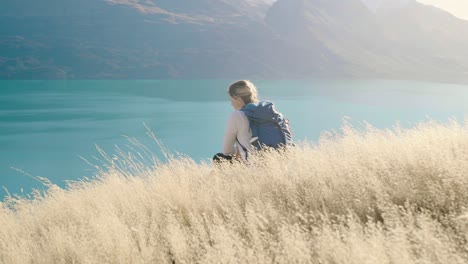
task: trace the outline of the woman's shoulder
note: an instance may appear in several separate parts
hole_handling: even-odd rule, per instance
[[[245,113],[241,110],[234,110],[231,114],[231,115],[229,116],[238,118],[241,117],[246,117]]]
[[[236,122],[243,122],[248,121],[247,117],[243,111],[240,110],[236,110],[232,112],[229,119]]]

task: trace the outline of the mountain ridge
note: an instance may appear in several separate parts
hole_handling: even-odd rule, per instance
[[[468,40],[461,35],[468,34],[468,21],[461,20],[442,10],[413,1],[408,1],[408,7],[392,9],[384,14],[371,10],[362,0],[308,0],[260,0],[256,1],[198,0],[188,5],[180,1],[84,0],[78,3],[70,0],[48,0],[52,7],[22,0],[8,0],[0,13],[0,79],[70,79],[185,78],[279,78],[346,77],[418,79],[429,79],[455,82],[468,80],[468,53],[464,48]],[[437,21],[429,24],[430,19]]]

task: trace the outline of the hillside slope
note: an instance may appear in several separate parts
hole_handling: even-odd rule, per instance
[[[376,8],[360,0],[277,0],[247,0],[239,1],[217,0],[175,1],[85,0],[77,2],[70,0],[48,0],[47,4],[22,0],[5,0],[0,11],[0,79],[74,79],[205,78],[273,78],[338,77],[392,78],[448,81],[467,81],[468,63],[468,22],[458,19],[439,9],[410,0],[404,1],[397,5],[383,5]]]
[[[284,152],[274,152],[261,156],[251,155],[250,164],[225,164],[219,167],[196,163],[186,158],[178,158],[164,164],[138,153],[121,153],[102,157],[107,162],[97,178],[71,183],[69,189],[64,190],[42,180],[51,190],[45,194],[36,193],[33,197],[11,198],[0,205],[0,262],[5,263],[196,263],[417,263],[461,264],[468,262],[468,215],[466,211],[468,180],[466,172],[468,168],[468,124],[453,123],[445,125],[429,122],[412,129],[379,130],[372,128],[362,132],[345,125],[342,134],[325,134],[316,145],[301,144]]]

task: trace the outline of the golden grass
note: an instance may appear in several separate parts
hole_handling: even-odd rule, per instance
[[[324,134],[317,144],[304,143],[287,151],[254,156],[249,164],[237,164],[214,167],[209,164],[197,164],[188,158],[178,157],[164,163],[158,162],[144,146],[131,154],[120,150],[113,156],[104,155],[107,169],[94,179],[72,183],[66,190],[50,184],[50,190],[43,194],[37,192],[31,199],[10,197],[0,206],[0,263],[357,263],[468,263],[468,121],[463,124],[452,121],[448,124],[433,122],[422,123],[413,129],[380,130],[370,127],[360,132],[345,124],[342,133]]]

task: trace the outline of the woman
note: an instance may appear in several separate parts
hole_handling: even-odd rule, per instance
[[[214,161],[220,161],[227,160],[231,161],[234,159],[246,159],[249,151],[253,150],[251,143],[252,135],[252,131],[250,130],[249,121],[247,117],[243,111],[240,111],[244,106],[250,103],[258,103],[258,94],[257,89],[251,81],[245,80],[240,80],[230,85],[228,89],[228,93],[230,97],[231,104],[235,111],[230,116],[227,123],[224,136],[223,147],[223,152],[216,154],[213,158]]]

